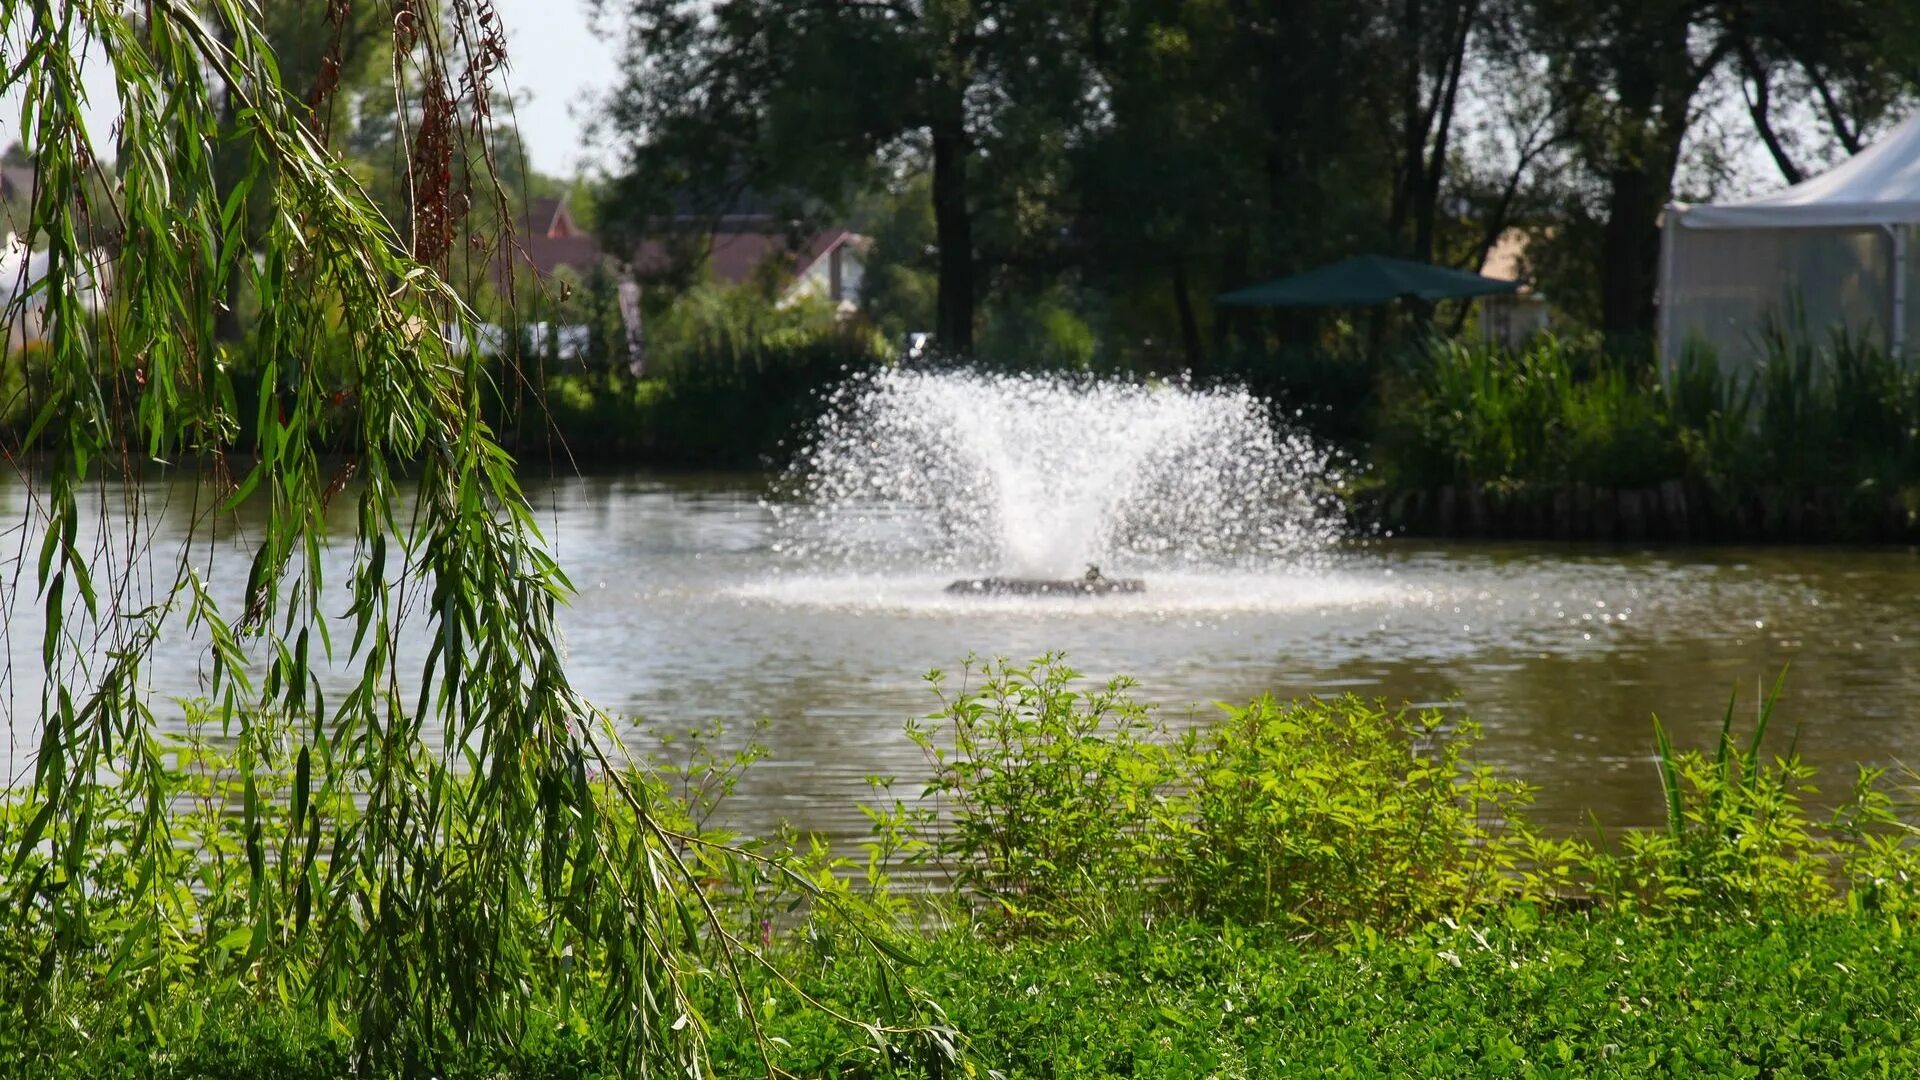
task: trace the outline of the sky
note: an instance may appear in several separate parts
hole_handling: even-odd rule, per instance
[[[595,33],[589,22],[586,0],[493,0],[508,37],[509,68],[504,83],[516,100],[515,113],[532,166],[540,172],[565,178],[575,176],[594,163],[607,160],[607,154],[585,144],[584,129],[595,97],[611,89],[619,73],[615,55],[617,38]],[[88,125],[97,143],[105,143],[116,114],[111,73],[97,52],[86,59],[85,71],[89,102]],[[20,115],[18,95],[0,95],[0,147],[17,139]]]
[[[568,178],[581,171],[582,164],[606,160],[606,155],[587,146],[584,141],[585,113],[592,108],[592,98],[611,89],[620,72],[615,57],[617,38],[595,33],[589,22],[585,0],[493,0],[508,36],[508,85],[516,99],[516,112],[521,134],[536,171]]]

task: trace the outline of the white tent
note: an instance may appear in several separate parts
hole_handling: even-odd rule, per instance
[[[1760,335],[1770,321],[1823,338],[1837,328],[1873,339],[1901,354],[1920,342],[1920,305],[1908,305],[1909,282],[1916,277],[1914,231],[1920,228],[1920,115],[1915,115],[1878,142],[1824,174],[1771,195],[1718,206],[1670,205],[1663,231],[1660,339],[1663,355],[1670,363],[1690,340],[1713,346],[1725,363],[1736,367],[1761,356]]]
[[[0,354],[7,348],[17,348],[40,338],[45,331],[46,294],[34,288],[49,272],[50,258],[46,252],[34,252],[12,232],[6,232],[0,243]],[[104,258],[96,255],[84,270],[77,298],[85,310],[96,311],[102,308],[108,268]]]

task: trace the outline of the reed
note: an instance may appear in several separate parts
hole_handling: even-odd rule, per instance
[[[1662,374],[1642,362],[1547,337],[1520,353],[1443,341],[1399,375],[1383,396],[1375,459],[1384,484],[1406,491],[1446,486],[1645,489],[1670,481],[1698,482],[1736,502],[1774,491],[1840,499],[1867,492],[1883,500],[1920,487],[1920,371],[1870,342],[1840,334],[1823,343],[1775,328],[1766,335],[1767,357],[1751,371],[1729,372],[1706,350],[1690,347]]]

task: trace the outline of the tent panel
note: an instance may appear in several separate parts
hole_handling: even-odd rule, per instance
[[[1920,222],[1920,201],[1892,200],[1886,201],[1779,205],[1745,204],[1675,206],[1680,225],[1687,230],[1828,229],[1902,225]]]
[[[1680,223],[1687,228],[1712,229],[1830,227],[1920,223],[1920,116],[1912,116],[1864,150],[1817,176],[1773,194],[1717,206],[1679,207]]]
[[[1670,306],[1671,347],[1697,342],[1714,348],[1724,368],[1735,372],[1765,359],[1764,336],[1770,325],[1823,340],[1838,328],[1886,345],[1892,312],[1893,243],[1887,230],[1878,228],[1825,230],[1699,230],[1682,228],[1673,231],[1664,300]],[[1916,326],[1913,305],[1909,305],[1907,321]]]

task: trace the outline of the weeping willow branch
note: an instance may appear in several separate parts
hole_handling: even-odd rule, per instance
[[[41,340],[23,434],[6,449],[33,501],[12,579],[41,605],[40,688],[31,763],[0,816],[0,964],[14,972],[0,986],[23,1015],[51,1024],[69,1001],[112,985],[130,1001],[187,988],[209,1000],[274,1000],[311,1009],[349,1028],[367,1064],[424,1070],[460,1042],[512,1047],[539,999],[528,987],[588,982],[635,1069],[703,1073],[706,1032],[693,985],[718,978],[741,994],[740,963],[762,958],[729,929],[688,860],[732,857],[668,829],[630,786],[604,778],[630,766],[607,721],[568,685],[555,615],[571,586],[544,549],[510,459],[480,416],[486,377],[477,357],[447,343],[476,340],[472,314],[446,280],[455,253],[511,243],[472,229],[468,211],[483,198],[511,222],[485,143],[494,74],[504,62],[497,19],[481,0],[387,0],[410,196],[406,232],[387,220],[323,141],[330,84],[303,95],[285,87],[256,9],[240,0],[153,0],[137,11],[108,0],[17,0],[0,8],[5,90],[25,101],[22,129],[37,171],[29,234],[47,267],[6,313],[7,333],[30,326]],[[145,689],[154,642],[174,632],[206,641],[205,716],[231,748],[216,766],[175,769]],[[170,464],[205,469],[215,483],[192,507],[192,536],[170,557],[142,529],[142,480]],[[238,608],[223,608],[210,581],[217,532],[239,506],[265,508]],[[111,65],[120,120],[110,165],[85,129],[81,61],[91,47]],[[325,580],[326,511],[337,498],[354,500],[353,561],[345,582]],[[256,366],[263,392],[253,415],[241,415],[233,371]],[[858,1025],[877,1041],[930,1030],[911,1017]],[[253,297],[259,316],[234,340],[238,296]],[[321,671],[349,671],[348,690],[329,702]],[[867,936],[883,966],[897,955]]]

